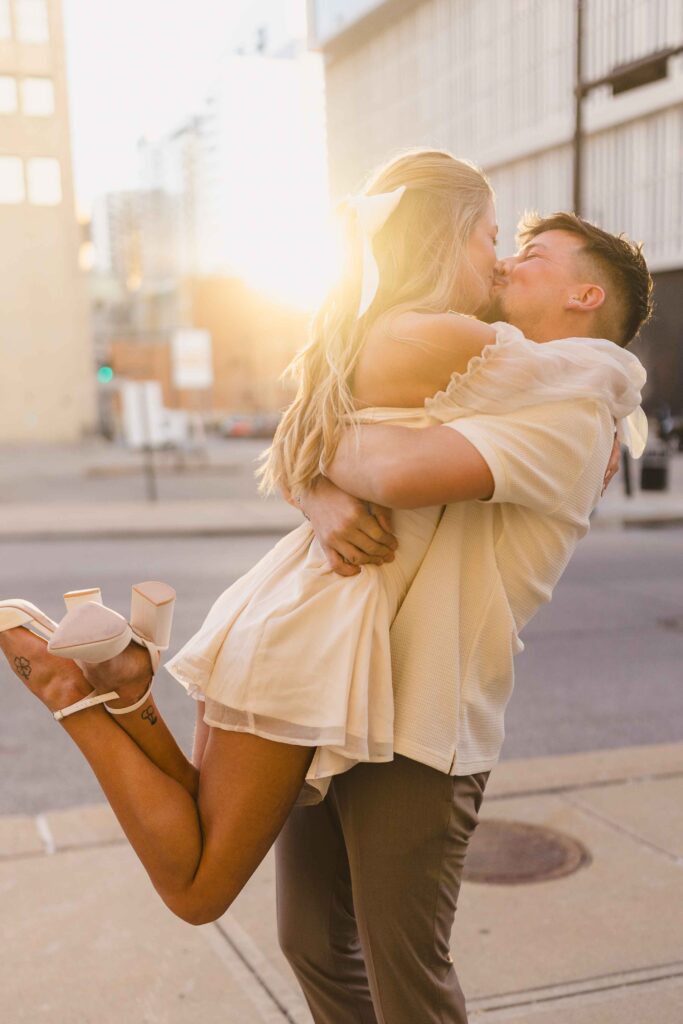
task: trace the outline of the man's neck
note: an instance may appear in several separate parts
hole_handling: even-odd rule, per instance
[[[554,340],[558,340],[576,337],[592,337],[591,326],[584,318],[577,318],[573,316],[567,316],[543,320],[536,323],[516,324],[528,340],[541,344]]]

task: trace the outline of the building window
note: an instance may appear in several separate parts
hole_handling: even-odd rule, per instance
[[[47,0],[15,0],[15,11],[16,33],[18,41],[30,43],[44,43],[49,41],[49,21]]]
[[[12,35],[12,31],[10,5],[10,0],[0,0],[0,39],[10,39]]]
[[[29,201],[36,205],[58,205],[61,201],[62,195],[60,165],[57,159],[51,158],[34,158],[27,161],[27,172],[28,194]]]
[[[20,157],[0,156],[0,204],[18,204],[24,201],[25,193],[22,163]]]
[[[22,110],[24,114],[31,116],[49,116],[53,114],[55,109],[54,86],[52,80],[48,78],[29,77],[24,79],[22,83]]]
[[[17,108],[17,90],[15,77],[10,76],[0,75],[0,114],[10,114],[16,112]]]

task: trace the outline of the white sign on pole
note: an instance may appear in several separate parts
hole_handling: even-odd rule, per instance
[[[211,336],[207,330],[188,328],[174,331],[171,348],[173,379],[174,386],[179,389],[197,389],[210,388],[213,384],[213,374]]]
[[[122,401],[122,419],[123,431],[126,442],[133,450],[145,447],[158,448],[168,445],[181,446],[187,442],[188,432],[188,414],[183,411],[164,408],[161,384],[157,381],[130,381],[126,380],[121,382],[120,389]]]

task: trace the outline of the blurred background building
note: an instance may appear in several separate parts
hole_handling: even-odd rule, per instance
[[[93,425],[95,382],[92,367],[84,274],[79,265],[80,229],[75,216],[65,72],[61,0],[0,0],[0,233],[2,252],[0,267],[0,343],[3,361],[0,376],[0,438],[4,441],[75,439]]]
[[[681,0],[310,0],[297,0],[302,16],[292,20],[293,4],[244,4],[243,32],[226,39],[207,67],[206,83],[175,122],[146,132],[132,148],[139,169],[122,187],[100,191],[87,216],[75,212],[60,0],[0,0],[0,226],[3,248],[0,281],[0,440],[73,439],[94,428],[115,435],[121,382],[155,380],[166,408],[197,413],[207,422],[235,413],[277,413],[292,394],[277,378],[306,337],[308,315],[323,293],[326,271],[323,247],[329,200],[358,189],[367,173],[399,149],[422,145],[444,147],[485,167],[497,192],[502,254],[513,250],[516,222],[525,209],[576,209],[605,227],[641,239],[656,282],[656,317],[634,346],[649,370],[647,408],[683,414],[683,8]],[[177,366],[180,351],[206,360],[201,375],[184,374]],[[108,138],[98,104],[91,108],[104,141]]]
[[[278,412],[293,394],[278,378],[306,337],[309,297],[305,292],[306,282],[293,276],[297,255],[306,250],[310,266],[316,262],[317,235],[328,208],[322,65],[319,57],[308,50],[305,38],[291,39],[270,51],[266,25],[256,30],[251,51],[227,53],[218,64],[202,109],[166,134],[139,140],[140,189],[107,194],[94,203],[92,229],[95,259],[93,286],[96,355],[100,365],[111,369],[115,379],[160,379],[167,407],[194,410],[212,418],[236,411],[249,413]],[[173,386],[173,338],[188,327],[209,331],[212,344],[213,384],[201,394]]]
[[[580,212],[610,231],[624,231],[645,244],[645,254],[656,281],[656,318],[634,347],[649,368],[648,401],[651,408],[666,403],[673,411],[683,412],[683,13],[680,0],[484,0],[308,0],[310,43],[324,54],[331,190],[335,198],[359,187],[367,173],[397,149],[419,145],[442,147],[475,161],[488,172],[497,195],[501,253],[513,252],[516,221],[526,208],[546,212],[577,207],[576,184],[580,185]],[[575,182],[577,52],[581,40],[581,181]],[[581,34],[577,34],[579,7],[582,14]]]

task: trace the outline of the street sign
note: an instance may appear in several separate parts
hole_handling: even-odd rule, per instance
[[[188,328],[178,330],[173,334],[171,347],[173,382],[176,389],[201,389],[210,388],[213,384],[213,374],[211,336],[206,330]]]

